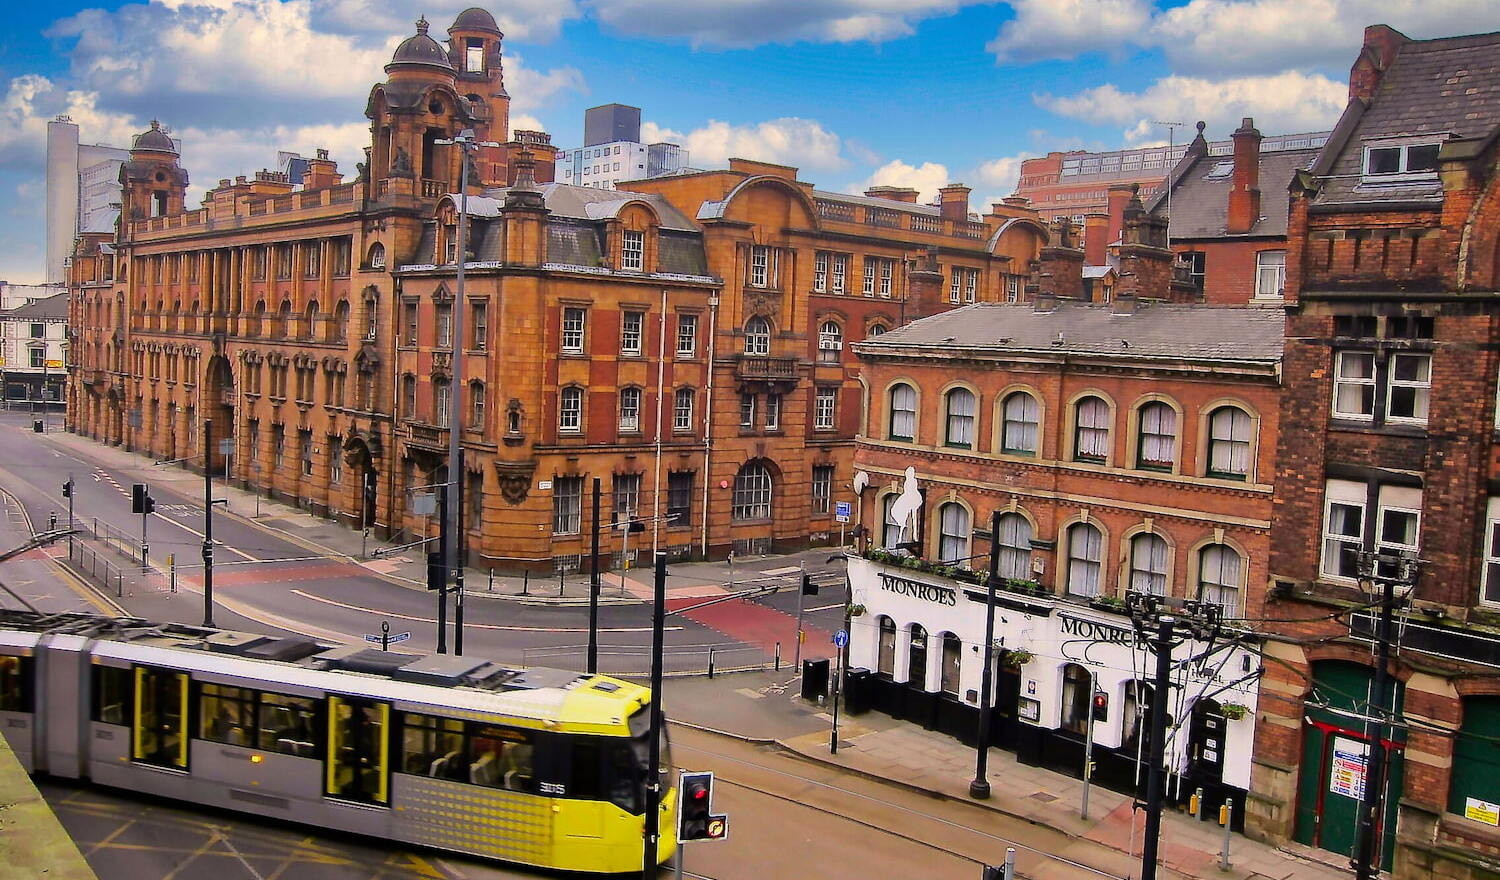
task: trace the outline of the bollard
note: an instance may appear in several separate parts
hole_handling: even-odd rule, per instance
[[[177,590],[176,583],[175,554],[168,554],[169,576],[169,591],[174,594]]]
[[[1007,847],[1003,870],[1003,880],[1014,880],[1015,872],[1015,863],[1016,851],[1014,847]]]
[[[1230,870],[1230,851],[1233,805],[1227,800],[1220,810],[1220,821],[1223,826],[1224,832],[1222,847],[1219,860],[1220,864],[1220,869],[1226,871]]]
[[[529,587],[529,569],[523,569],[523,584],[522,595],[528,595]]]
[[[714,676],[715,668],[715,648],[711,645],[708,649],[708,658],[707,675],[711,680]]]
[[[779,641],[775,643],[774,662],[774,670],[779,672],[781,665],[781,645]]]
[[[492,592],[494,588],[494,574],[493,567],[488,568],[488,579],[487,590]]]
[[[1200,786],[1190,798],[1189,811],[1195,819],[1201,821],[1203,817],[1203,790]]]
[[[565,573],[562,568],[558,568],[559,590],[558,597],[562,598],[564,594],[565,578]]]

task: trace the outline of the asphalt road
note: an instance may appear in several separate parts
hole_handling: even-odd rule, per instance
[[[321,555],[316,548],[252,520],[221,512],[214,515],[216,625],[258,631],[287,630],[330,640],[358,640],[388,621],[393,632],[412,632],[402,649],[425,653],[435,650],[435,596],[389,580],[344,557]],[[141,534],[141,516],[130,513],[130,483],[149,479],[153,466],[142,456],[122,466],[115,456],[90,456],[88,445],[58,443],[51,434],[33,434],[28,413],[0,413],[0,486],[14,495],[40,529],[54,512],[64,524],[68,511],[59,486],[72,475],[75,486],[75,516],[82,521],[110,526],[134,540]],[[576,666],[587,638],[586,607],[539,606],[492,599],[468,599],[465,652],[502,661]],[[152,562],[165,570],[167,554],[174,555],[181,572],[176,595],[146,591],[122,597],[120,603],[134,615],[192,623],[203,621],[198,569],[204,526],[201,493],[181,494],[169,483],[152,483],[158,510],[146,522]],[[666,634],[668,668],[702,668],[702,645],[721,645],[720,664],[766,658],[770,646],[736,639],[736,615],[755,616],[757,606],[794,615],[798,598],[794,589],[753,600],[739,601],[706,612],[671,616]],[[600,642],[606,653],[616,652],[624,665],[640,667],[650,640],[650,607],[642,602],[600,607]],[[828,607],[807,617],[809,624],[828,632],[837,627],[839,610]]]

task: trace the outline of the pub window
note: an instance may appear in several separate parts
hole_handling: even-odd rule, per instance
[[[896,638],[896,627],[894,622],[890,617],[881,615],[878,619],[878,647],[877,672],[888,677],[893,676]]]
[[[1001,516],[998,540],[1000,544],[999,573],[1001,577],[1024,580],[1031,578],[1031,545],[1032,529],[1030,521],[1018,513],[1008,513]]]
[[[1088,523],[1076,523],[1067,530],[1068,567],[1066,589],[1069,594],[1091,598],[1099,595],[1101,584],[1102,556],[1102,534],[1099,529]]]
[[[950,632],[942,635],[942,660],[940,682],[940,690],[945,694],[956,697],[959,692],[962,643],[958,636]]]
[[[1092,702],[1092,676],[1086,668],[1078,664],[1069,663],[1064,666],[1063,675],[1061,728],[1081,735],[1086,732]]]
[[[1131,539],[1131,555],[1130,588],[1136,592],[1160,596],[1166,595],[1169,550],[1166,541],[1159,536],[1151,533],[1142,533]]]

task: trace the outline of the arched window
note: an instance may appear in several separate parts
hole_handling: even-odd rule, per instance
[[[953,633],[949,632],[942,635],[942,657],[940,679],[940,692],[956,697],[959,693],[962,649],[961,639]]]
[[[385,269],[386,259],[385,249],[382,243],[376,242],[369,248],[367,261],[367,265],[372,269]]]
[[[277,338],[285,338],[288,334],[290,322],[292,314],[292,305],[290,300],[284,300],[277,315],[276,323],[273,329],[273,335]]]
[[[1493,804],[1497,799],[1497,781],[1500,777],[1500,743],[1494,739],[1495,731],[1500,730],[1500,696],[1472,696],[1462,699],[1462,722],[1454,741],[1454,751],[1450,775],[1449,812],[1467,816],[1473,800]]]
[[[1102,555],[1102,534],[1098,528],[1088,523],[1077,523],[1070,527],[1067,534],[1067,553],[1068,565],[1066,589],[1069,594],[1091,598],[1099,595],[1101,583]]]
[[[1175,462],[1176,428],[1176,412],[1167,404],[1159,401],[1145,404],[1138,411],[1138,441],[1137,467],[1152,470],[1170,470]]]
[[[1091,708],[1093,684],[1092,676],[1087,668],[1075,663],[1068,663],[1063,668],[1061,708],[1061,728],[1082,735],[1086,733]]]
[[[946,565],[957,565],[967,567],[969,554],[970,518],[968,510],[956,502],[949,502],[942,505],[939,511],[940,538],[939,543],[939,560]]]
[[[1103,463],[1107,460],[1109,448],[1110,417],[1108,404],[1100,397],[1088,396],[1077,402],[1075,409],[1075,460]]]
[[[1214,409],[1209,418],[1208,476],[1242,480],[1247,478],[1250,467],[1250,451],[1252,428],[1250,416],[1238,407],[1226,406]]]
[[[470,385],[470,405],[469,422],[470,426],[476,429],[482,428],[484,423],[486,400],[486,387],[481,381],[472,381]]]
[[[450,381],[443,379],[439,379],[432,382],[434,424],[440,427],[445,427],[449,426]]]
[[[1002,406],[1002,451],[1011,454],[1035,455],[1038,451],[1039,409],[1036,399],[1029,393],[1018,391],[1006,396]]]
[[[1004,578],[1027,580],[1032,579],[1031,562],[1031,544],[1032,532],[1031,523],[1019,513],[1008,513],[1000,516],[1000,528],[998,538],[1000,546],[999,559],[999,575]]]
[[[1149,734],[1149,721],[1153,688],[1149,683],[1132,680],[1126,682],[1121,710],[1121,722],[1123,726],[1122,741],[1122,748],[1132,760],[1140,759],[1144,761],[1145,754],[1143,734]]]
[[[888,328],[883,324],[878,323],[870,325],[867,335],[869,337],[876,337],[882,335],[887,332]]]
[[[843,345],[842,330],[839,324],[831,319],[822,323],[819,330],[818,349],[818,360],[827,363],[836,363],[840,361]]]
[[[305,323],[303,329],[303,338],[312,339],[316,337],[319,319],[320,319],[320,305],[315,301],[308,303],[305,315]]]
[[[890,412],[889,439],[896,440],[913,441],[915,437],[916,409],[917,397],[915,389],[910,385],[902,383],[893,386],[890,392]]]
[[[1130,580],[1130,589],[1137,592],[1160,596],[1165,596],[1167,592],[1168,546],[1164,539],[1152,533],[1146,532],[1134,536],[1131,541]]]
[[[927,631],[919,624],[913,623],[909,628],[909,660],[907,681],[912,687],[925,690],[926,686],[927,656]]]
[[[559,431],[567,433],[577,433],[581,431],[583,389],[576,386],[570,386],[562,389],[559,396]]]
[[[408,374],[402,377],[402,417],[406,419],[414,419],[416,415],[416,391],[417,385],[416,378],[412,375]]]
[[[675,393],[673,411],[673,430],[677,432],[690,432],[693,428],[693,413],[695,401],[695,390],[691,388],[680,388]]]
[[[896,638],[896,626],[894,622],[889,616],[882,615],[876,620],[879,634],[878,641],[877,672],[888,677],[893,676]]]
[[[760,461],[748,462],[741,467],[735,479],[732,504],[732,519],[738,521],[764,519],[769,519],[772,515],[772,479],[769,470]]]
[[[946,426],[945,443],[949,446],[963,448],[972,448],[974,437],[975,395],[965,388],[954,388],[945,395],[945,408]]]
[[[253,308],[251,321],[248,328],[248,336],[257,337],[263,332],[265,332],[264,323],[266,308],[265,300],[258,300]]]
[[[744,353],[748,355],[757,355],[764,356],[769,354],[771,332],[769,323],[764,317],[754,316],[745,324],[745,334]]]
[[[895,503],[900,497],[899,493],[891,492],[882,499],[882,524],[881,546],[887,549],[894,549],[900,540],[901,528],[895,521],[893,512]]]
[[[336,306],[334,317],[334,340],[338,342],[346,342],[348,338],[350,315],[350,306],[347,300],[340,300]]]
[[[1231,547],[1224,544],[1211,544],[1202,548],[1199,554],[1198,595],[1201,600],[1219,605],[1225,617],[1233,618],[1241,615],[1241,601],[1240,594],[1244,567],[1242,557]]]
[[[641,389],[633,387],[622,388],[619,397],[619,430],[623,432],[636,432],[640,430]]]

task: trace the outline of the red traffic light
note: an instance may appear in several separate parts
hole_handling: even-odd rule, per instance
[[[705,800],[709,797],[709,792],[706,787],[695,787],[690,796],[695,800]]]

